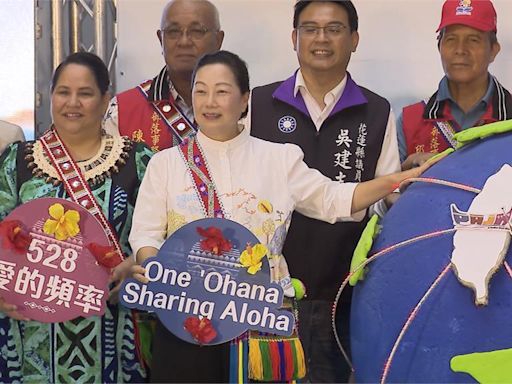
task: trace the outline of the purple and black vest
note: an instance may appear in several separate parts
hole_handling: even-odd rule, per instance
[[[308,166],[316,169],[331,179],[346,182],[358,182],[372,179],[380,156],[390,112],[390,106],[387,100],[364,88],[358,86],[348,75],[346,87],[340,99],[318,132],[311,119],[301,94],[293,95],[295,76],[281,82],[255,88],[252,93],[251,116],[251,135],[268,141],[298,144],[304,152],[304,159]],[[331,224],[309,218],[295,212],[285,243],[283,252],[286,257],[292,277],[300,278],[306,286],[309,300],[334,300],[339,284],[347,274],[354,249],[366,224],[366,219],[359,223],[347,222]],[[341,300],[349,301],[350,297],[348,292],[346,297]]]

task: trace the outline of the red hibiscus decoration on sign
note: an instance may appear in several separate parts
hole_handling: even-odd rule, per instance
[[[107,268],[113,268],[120,264],[123,260],[123,257],[119,253],[114,246],[106,246],[100,245],[96,243],[89,243],[86,247],[92,254],[96,259],[99,264]]]
[[[218,256],[224,252],[228,252],[232,249],[232,245],[230,241],[224,238],[222,231],[216,227],[210,227],[206,229],[200,228],[202,227],[197,227],[197,231],[204,239],[200,240],[200,245],[202,250],[208,251]]]
[[[194,317],[192,316],[187,318],[184,322],[184,327],[199,344],[207,344],[214,340],[217,335],[217,333],[211,322],[208,318],[202,317],[204,318]]]
[[[9,250],[13,250],[18,253],[23,253],[27,251],[32,240],[32,238],[29,233],[26,229],[21,221],[17,220],[5,220],[0,223],[0,235],[3,240],[3,248]]]

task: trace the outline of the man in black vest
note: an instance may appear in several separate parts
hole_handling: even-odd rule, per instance
[[[372,92],[357,85],[346,71],[351,55],[356,49],[359,41],[357,12],[351,1],[298,0],[295,6],[292,37],[294,49],[297,53],[300,69],[287,80],[255,88],[252,93],[250,124],[251,135],[271,141],[297,144],[303,149],[306,163],[334,180],[341,182],[356,182],[363,181],[400,170],[395,123],[388,101]],[[284,248],[291,274],[305,283],[308,297],[299,302],[300,333],[307,360],[307,382],[346,382],[351,374],[336,344],[331,324],[331,311],[338,287],[347,274],[353,251],[367,220],[365,211],[353,216],[354,221],[332,225],[305,217],[295,212]],[[341,339],[347,350],[349,340],[348,327],[351,293],[347,292],[341,300]]]

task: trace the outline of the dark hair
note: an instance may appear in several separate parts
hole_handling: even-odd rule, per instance
[[[491,47],[498,43],[497,34],[495,31],[489,31],[488,34]],[[446,26],[439,31],[437,38],[437,42],[438,48],[439,50],[440,48],[441,41],[446,31]]]
[[[250,89],[249,77],[247,65],[239,56],[231,52],[225,50],[221,50],[216,52],[203,55],[197,63],[192,75],[192,87],[193,85],[197,71],[204,66],[214,64],[222,64],[227,66],[233,74],[236,82],[242,94],[248,93]],[[247,114],[247,110],[240,116],[244,118]]]
[[[354,5],[351,0],[298,0],[294,6],[293,27],[294,29],[297,28],[300,15],[305,8],[310,4],[314,2],[329,2],[337,4],[343,8],[347,13],[349,22],[350,32],[358,31],[358,16],[357,11]]]
[[[87,52],[77,52],[66,57],[58,66],[53,75],[50,90],[53,92],[64,68],[70,64],[76,64],[84,66],[90,70],[94,77],[101,94],[101,95],[105,95],[109,87],[110,83],[108,69],[102,60],[95,54]]]

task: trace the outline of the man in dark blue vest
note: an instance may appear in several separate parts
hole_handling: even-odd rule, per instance
[[[334,180],[341,182],[354,182],[365,181],[400,169],[394,117],[387,100],[356,84],[346,70],[352,53],[356,50],[359,41],[357,12],[351,1],[298,0],[295,6],[292,37],[294,49],[297,53],[300,68],[287,80],[256,88],[252,91],[249,123],[252,135],[271,141],[297,144],[302,148],[306,163]],[[351,256],[366,222],[367,212],[360,212],[353,217],[354,222],[345,222],[332,225],[308,218],[295,211],[284,249],[292,276],[301,279],[306,284],[307,298],[299,302],[300,333],[307,360],[307,382],[347,382],[350,372],[336,344],[331,324],[331,311],[338,287],[348,273]],[[348,327],[351,293],[347,292],[341,300],[341,341],[348,350]]]

